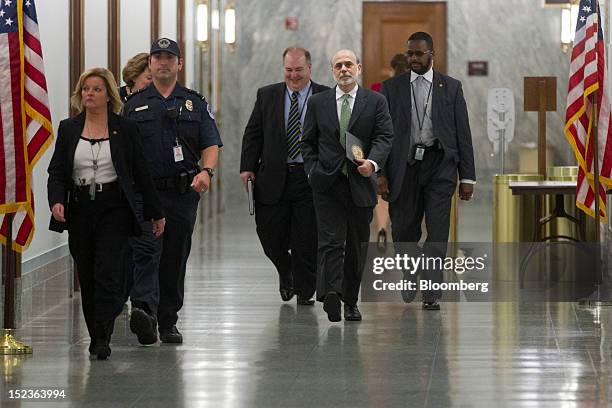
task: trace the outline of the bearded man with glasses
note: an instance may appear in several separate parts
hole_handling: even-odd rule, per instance
[[[444,257],[448,240],[452,197],[459,181],[459,198],[466,201],[472,198],[476,178],[472,143],[467,108],[460,81],[433,70],[433,63],[435,54],[432,37],[426,32],[416,32],[409,37],[406,50],[410,71],[383,82],[381,93],[386,97],[393,122],[395,138],[389,158],[378,179],[378,193],[388,197],[393,239],[394,243],[417,243],[421,237],[421,220],[425,217],[427,236],[424,252],[427,256]],[[423,308],[427,310],[439,310],[440,291],[424,291],[423,295]],[[442,270],[421,271],[421,279],[428,279],[438,283],[442,281]],[[402,292],[404,301],[408,303],[416,296],[416,292]],[[412,275],[406,279],[416,278]]]

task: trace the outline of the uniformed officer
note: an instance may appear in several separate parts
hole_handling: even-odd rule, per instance
[[[183,305],[184,281],[187,260],[191,247],[191,237],[195,222],[199,194],[209,191],[222,144],[211,108],[200,94],[177,83],[177,75],[184,65],[177,42],[167,38],[162,38],[153,42],[150,52],[149,65],[153,79],[153,84],[129,97],[124,107],[124,115],[138,123],[147,160],[166,215],[167,227],[162,238],[158,239],[148,234],[133,241],[134,260],[138,263],[138,257],[149,259],[150,268],[135,276],[131,296],[133,305],[130,326],[142,344],[151,344],[157,342],[156,322],[159,326],[159,339],[165,343],[182,343],[182,336],[176,327],[179,311]],[[155,305],[158,291],[159,289],[159,304]]]

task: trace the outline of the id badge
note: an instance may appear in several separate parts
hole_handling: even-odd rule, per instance
[[[181,145],[177,145],[173,147],[173,149],[174,161],[177,162],[183,161],[184,159],[182,148],[182,146]]]
[[[425,150],[425,146],[421,145],[416,145],[415,147],[414,160],[418,161],[422,161],[424,157]]]

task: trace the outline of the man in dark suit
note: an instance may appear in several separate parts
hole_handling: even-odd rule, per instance
[[[379,178],[379,192],[389,197],[393,242],[418,242],[421,236],[421,221],[425,215],[427,233],[426,255],[445,256],[449,233],[451,202],[459,177],[459,197],[463,200],[471,200],[476,179],[472,143],[467,110],[461,84],[458,80],[439,73],[433,70],[434,47],[432,37],[422,31],[411,35],[407,42],[407,53],[411,71],[383,82],[381,92],[386,97],[393,120],[395,138],[389,159]],[[437,301],[441,295],[439,291],[423,292],[423,309],[440,310]],[[442,282],[442,270],[428,271],[431,281]],[[403,293],[404,300],[408,302],[414,298],[415,293]]]
[[[339,50],[332,59],[332,72],[337,84],[335,88],[313,96],[308,103],[302,151],[309,182],[312,187],[317,218],[318,238],[318,257],[317,300],[322,301],[329,320],[333,322],[341,320],[340,301],[344,301],[344,316],[346,320],[358,321],[362,318],[357,303],[365,257],[360,245],[369,240],[369,226],[376,201],[376,182],[374,173],[384,165],[391,147],[393,129],[385,98],[380,94],[357,85],[357,79],[361,72],[361,66],[354,52],[349,50]],[[362,144],[363,158],[356,158],[354,162],[347,160],[346,150],[353,147],[347,145],[347,133],[354,135]]]
[[[281,300],[288,301],[297,293],[297,303],[301,305],[312,305],[316,278],[316,247],[317,243],[316,222],[311,189],[307,181],[301,149],[302,126],[306,112],[306,102],[310,96],[330,88],[311,82],[311,54],[303,48],[291,47],[283,52],[284,81],[258,89],[256,102],[243,136],[240,176],[246,187],[248,178],[254,180],[255,214],[258,235],[265,253],[275,266],[279,275]]]

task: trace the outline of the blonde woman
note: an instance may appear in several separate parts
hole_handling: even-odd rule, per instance
[[[50,229],[59,232],[68,231],[70,252],[77,266],[80,281],[83,312],[91,340],[89,351],[100,359],[107,359],[111,352],[109,344],[115,319],[122,311],[123,299],[124,271],[116,260],[127,245],[128,236],[142,233],[135,216],[134,188],[139,188],[143,195],[145,217],[152,220],[154,234],[160,235],[164,232],[165,221],[161,205],[146,164],[137,126],[132,122],[118,115],[121,106],[116,83],[110,71],[104,68],[91,68],[82,73],[71,98],[72,106],[79,112],[78,116],[61,121],[54,153],[48,169],[48,199],[52,214]]]
[[[122,71],[122,75],[123,81],[127,84],[119,89],[119,94],[122,101],[125,102],[128,96],[137,91],[146,88],[152,81],[152,76],[148,64],[149,54],[143,52],[135,55],[130,59],[128,61]]]

